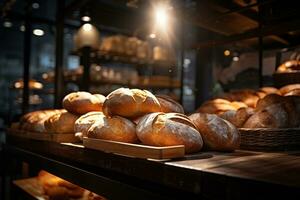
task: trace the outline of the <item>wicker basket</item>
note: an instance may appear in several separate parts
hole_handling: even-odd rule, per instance
[[[274,73],[273,76],[274,80],[274,84],[276,87],[280,87],[290,84],[300,83],[300,72],[292,72],[288,73]]]
[[[240,147],[241,149],[266,151],[289,150],[299,150],[300,148],[300,128],[273,129],[266,128],[262,128],[252,129],[240,128],[242,129],[239,129],[241,136],[241,143]]]

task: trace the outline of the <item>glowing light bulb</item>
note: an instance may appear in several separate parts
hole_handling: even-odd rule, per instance
[[[83,30],[86,31],[91,31],[92,29],[92,25],[88,23],[87,23],[83,25]]]
[[[33,32],[34,35],[39,36],[43,36],[44,35],[44,31],[41,29],[34,29]]]

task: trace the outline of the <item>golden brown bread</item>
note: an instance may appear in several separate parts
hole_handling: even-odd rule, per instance
[[[300,84],[292,84],[284,86],[279,89],[281,94],[284,95],[289,92],[296,89],[300,89]]]
[[[38,176],[38,180],[40,184],[41,184],[45,194],[49,196],[49,199],[53,199],[57,200],[61,199],[78,198],[82,197],[84,192],[84,189],[67,181],[62,179],[47,172],[43,170],[39,172]]]
[[[300,87],[299,89],[295,89],[288,92],[283,95],[285,96],[300,96]]]
[[[226,99],[230,101],[240,101],[246,104],[247,106],[255,108],[257,102],[259,99],[258,94],[257,96],[256,91],[248,89],[243,89],[245,90],[241,90],[233,91],[222,96],[222,98]]]
[[[108,200],[106,198],[97,194],[90,192],[88,195],[88,200]]]
[[[255,112],[255,110],[254,109],[249,107],[245,108],[241,108],[236,111],[231,110],[226,112],[219,116],[222,118],[228,121],[234,125],[238,128],[244,127],[243,126],[244,124],[250,116],[252,116]]]
[[[166,95],[155,95],[157,98],[160,104],[161,108],[161,112],[168,113],[173,112],[177,113],[181,113],[184,114],[184,110],[182,106],[177,102],[175,101],[170,97]]]
[[[262,87],[258,90],[261,92],[265,93],[266,95],[269,94],[276,94],[280,95],[281,94],[279,90],[277,88],[273,87]]]
[[[102,111],[102,109],[103,101],[106,100],[98,95],[92,95],[91,93],[87,92],[79,91],[81,92],[74,92],[69,94],[64,97],[63,102],[63,107],[70,112],[74,114],[80,114],[78,115],[84,114],[88,112],[95,111]]]
[[[196,112],[204,113],[215,114],[221,114],[229,110],[236,110],[236,107],[233,105],[231,105],[231,102],[227,100],[223,99],[213,99],[215,100],[210,100],[205,102],[198,108]]]
[[[78,118],[79,117],[75,115],[66,111],[64,112],[58,113],[53,115],[46,120],[45,119],[44,125],[47,132],[52,133],[74,133],[74,126],[75,122]]]
[[[298,71],[300,70],[300,61],[296,60],[290,60],[288,61],[287,61],[282,64],[278,67],[276,72],[279,73],[284,73]]]
[[[91,126],[88,131],[87,137],[92,138],[108,140],[116,141],[120,142],[135,143],[139,140],[137,138],[135,124],[129,120],[125,118],[118,116],[108,117],[104,115],[100,115],[98,121],[97,119],[96,123]]]
[[[103,108],[103,113],[107,116],[112,116],[117,115],[130,118],[136,118],[145,114],[153,112],[158,112],[161,110],[159,102],[155,96],[150,92],[146,90],[133,89],[123,88],[119,88],[108,95],[104,103]]]
[[[136,129],[138,138],[143,144],[155,146],[162,146],[185,145],[185,152],[190,153],[196,152],[201,150],[203,143],[202,138],[200,134],[196,129],[195,125],[190,121],[188,117],[182,114],[176,113],[157,113],[149,114],[143,117],[139,122]]]
[[[267,95],[263,98],[258,101],[255,110],[256,108],[256,112],[257,111],[261,110],[272,104],[276,104],[281,102],[284,101],[284,97],[281,96],[277,94],[271,94]]]
[[[66,110],[60,109],[55,109],[51,110],[41,110],[28,113],[22,116],[20,120],[20,129],[29,131],[38,132],[45,132],[44,121],[48,119],[51,116],[57,113],[63,112]]]
[[[213,114],[196,113],[189,116],[191,120],[196,126],[198,130],[201,134],[203,139],[204,147],[204,148],[209,150],[226,151],[232,151],[238,148],[239,148],[240,142],[240,136],[238,131],[234,125],[227,121],[221,118],[214,114]]]
[[[81,116],[75,121],[74,130],[75,134],[81,138],[87,136],[88,131],[90,127],[94,124],[100,119],[102,115],[105,115],[101,112],[89,112]]]

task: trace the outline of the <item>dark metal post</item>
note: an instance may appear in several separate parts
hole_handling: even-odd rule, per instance
[[[184,9],[185,11],[184,3],[182,7],[183,7],[181,15],[181,19],[180,34],[180,68],[181,73],[180,74],[180,103],[183,104],[184,98],[184,66],[185,48],[185,40],[184,36],[185,26],[184,20],[185,14]]]
[[[22,113],[24,114],[28,112],[29,108],[29,86],[30,68],[31,48],[31,36],[32,28],[30,20],[31,16],[31,1],[28,1],[26,7],[25,23],[24,42],[24,57],[23,62],[24,60],[23,73],[23,85],[22,104]]]
[[[90,81],[90,70],[91,60],[90,62],[91,47],[84,47],[82,48],[81,65],[82,63],[84,70],[83,68],[83,73],[81,85],[80,90],[89,91]]]
[[[263,24],[262,19],[263,21],[262,16],[262,5],[259,5],[258,7],[259,23],[259,35],[258,40],[259,50],[259,54],[258,58],[259,62],[259,87],[262,87],[263,85],[263,43],[262,26]],[[258,1],[259,3],[261,2],[259,1]]]
[[[64,24],[64,0],[57,0],[57,4],[56,23],[56,47],[55,52],[56,56],[55,67],[55,100],[54,107],[57,108],[61,108],[63,95],[64,95],[64,83],[63,85],[64,80],[63,73],[63,50]]]

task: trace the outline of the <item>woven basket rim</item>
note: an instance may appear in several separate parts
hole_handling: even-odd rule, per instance
[[[300,131],[300,127],[296,127],[298,128],[238,128],[238,130],[243,131],[261,131],[272,132],[276,132],[274,131],[278,132],[283,131],[281,132],[292,131]]]

